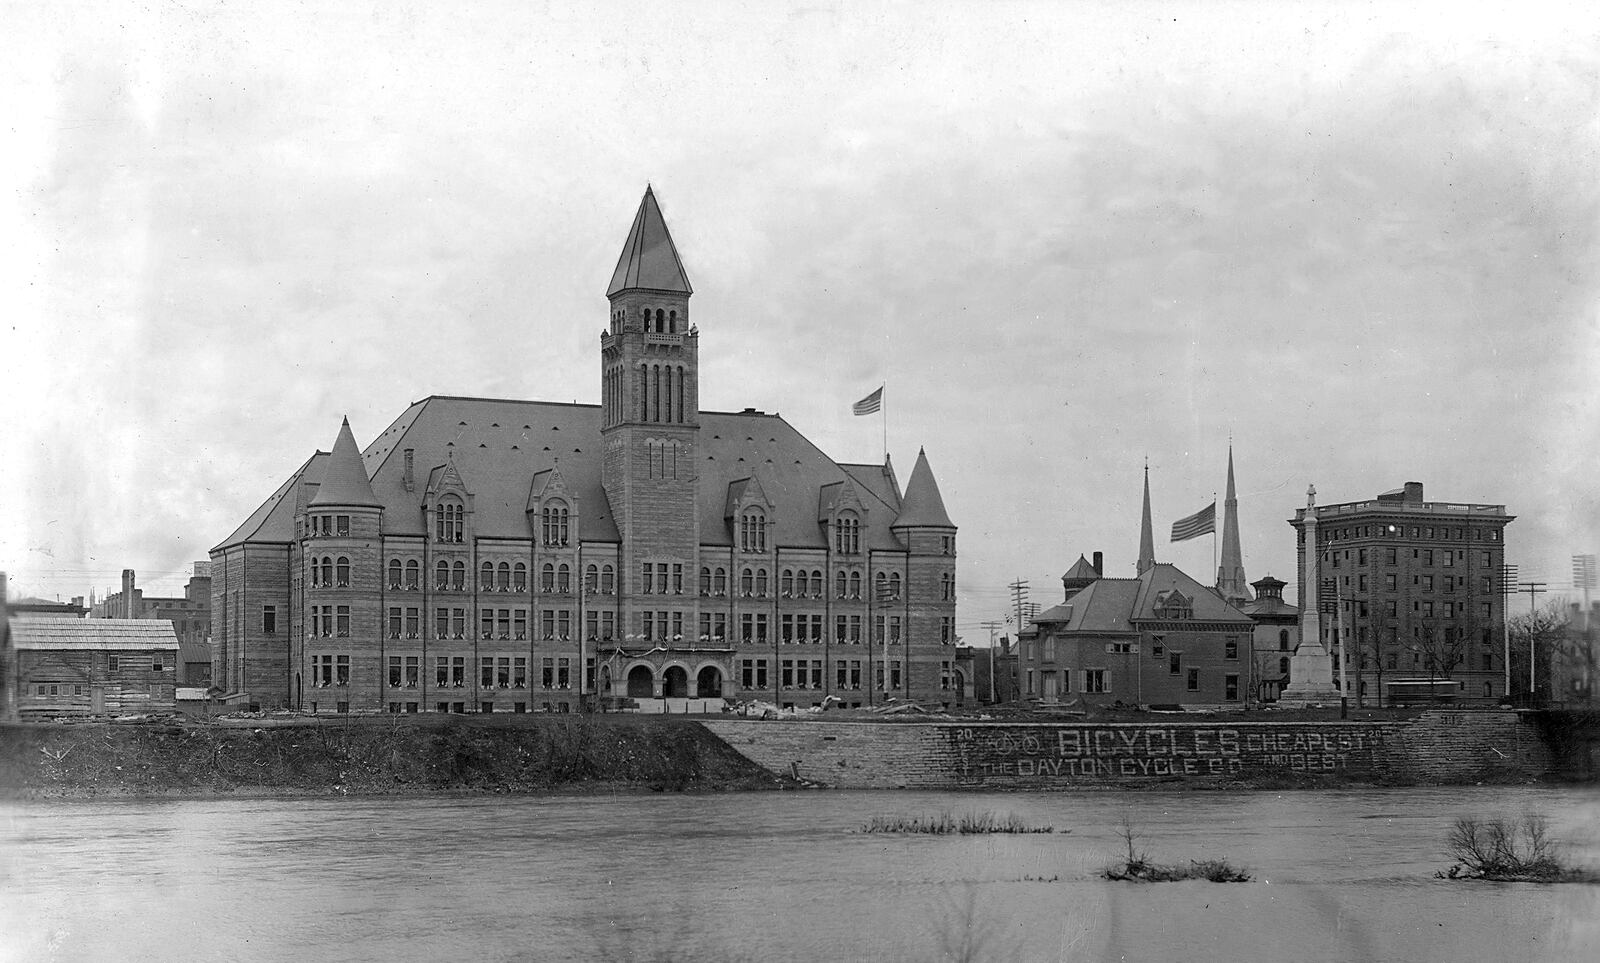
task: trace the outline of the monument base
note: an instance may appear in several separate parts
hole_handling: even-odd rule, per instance
[[[1333,682],[1332,658],[1319,642],[1302,642],[1291,656],[1290,665],[1290,683],[1283,689],[1277,702],[1278,706],[1287,708],[1320,705],[1338,704],[1342,697],[1341,691]]]

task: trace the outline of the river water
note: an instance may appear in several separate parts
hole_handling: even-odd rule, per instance
[[[775,961],[854,960],[1243,960],[1247,961],[1600,960],[1600,886],[1469,883],[1431,878],[1450,862],[1441,844],[1454,817],[1543,814],[1573,858],[1600,867],[1600,796],[1589,790],[1518,787],[1263,793],[1048,793],[808,792],[713,795],[367,798],[11,803],[0,808],[0,960],[202,960],[387,961],[616,960]],[[1124,848],[1117,832],[1127,816],[1150,856],[1170,862],[1217,855],[1250,868],[1257,880],[1246,884],[1108,882],[1096,874]],[[1050,835],[942,837],[859,833],[871,817],[984,811],[1056,827]]]

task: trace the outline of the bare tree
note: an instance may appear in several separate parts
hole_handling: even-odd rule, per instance
[[[1430,680],[1436,677],[1449,679],[1453,670],[1465,660],[1466,642],[1464,634],[1455,626],[1441,628],[1436,622],[1426,621],[1419,623],[1416,633],[1407,647],[1419,655],[1429,673]]]
[[[1512,691],[1522,693],[1529,691],[1529,657],[1531,652],[1534,659],[1533,669],[1536,688],[1548,697],[1557,694],[1551,691],[1554,679],[1568,680],[1561,687],[1563,696],[1570,692],[1585,700],[1591,698],[1595,686],[1600,648],[1596,643],[1592,625],[1586,630],[1573,623],[1566,598],[1556,598],[1533,611],[1511,618]]]

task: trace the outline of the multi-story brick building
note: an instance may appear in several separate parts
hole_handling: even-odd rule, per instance
[[[837,464],[776,414],[699,410],[698,327],[689,321],[691,288],[652,191],[646,191],[608,290],[610,318],[599,339],[600,406],[433,396],[415,403],[361,452],[346,422],[330,453],[316,453],[212,553],[215,684],[253,704],[322,711],[568,711],[590,694],[651,700],[676,709],[709,697],[758,698],[787,705],[868,704],[892,697],[954,704],[958,678],[955,631],[955,532],[925,454],[920,454],[903,494],[890,464]]]
[[[209,637],[211,596],[210,563],[206,561],[195,561],[182,597],[162,597],[148,596],[136,584],[136,572],[132,569],[123,569],[120,591],[108,594],[91,606],[90,617],[109,619],[159,619],[170,620],[180,642],[204,644]]]
[[[1326,649],[1337,656],[1344,641],[1349,649],[1346,671],[1352,699],[1383,704],[1421,692],[1433,692],[1473,701],[1495,700],[1504,694],[1503,622],[1505,613],[1501,574],[1504,563],[1504,528],[1514,519],[1502,505],[1426,502],[1422,483],[1412,482],[1370,500],[1302,508],[1288,521],[1298,532],[1298,571],[1305,572],[1309,552],[1316,577],[1302,586],[1302,630],[1313,624]]]

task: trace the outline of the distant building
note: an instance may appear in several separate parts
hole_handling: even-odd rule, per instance
[[[1215,588],[1202,584],[1172,565],[1155,561],[1148,481],[1146,477],[1136,578],[1102,578],[1103,556],[1096,551],[1093,563],[1081,557],[1063,577],[1064,602],[1038,614],[1022,634],[1018,665],[1022,699],[1099,704],[1217,706],[1242,705],[1249,697],[1250,649],[1254,625],[1249,616],[1224,600]]]
[[[607,290],[608,316],[597,336],[600,405],[437,397],[417,401],[360,451],[346,422],[329,453],[316,452],[212,551],[217,686],[254,704],[311,711],[472,712],[571,711],[593,698],[646,700],[668,708],[727,697],[809,708],[832,697],[854,707],[896,699],[952,705],[971,690],[956,657],[956,536],[926,454],[919,454],[903,493],[890,464],[837,463],[781,417],[758,411],[710,412],[699,409],[698,327],[689,321],[691,288],[652,191],[646,191]]]
[[[1600,696],[1600,601],[1592,601],[1587,611],[1579,602],[1569,603],[1566,623],[1562,628],[1560,640],[1547,655],[1536,655],[1548,668],[1550,701],[1566,705],[1591,706]]]
[[[169,711],[174,708],[178,643],[171,623],[165,620],[138,620],[30,617],[12,617],[4,596],[4,577],[0,574],[0,718],[13,719],[47,716]]]
[[[93,604],[89,617],[99,619],[154,619],[171,621],[183,653],[179,661],[179,685],[208,686],[211,678],[211,581],[209,561],[195,561],[182,597],[150,597],[137,587],[135,569],[123,569],[121,591],[110,594]]]
[[[9,607],[11,618],[20,619],[47,618],[52,619],[75,619],[84,618],[90,610],[85,606],[83,597],[76,597],[69,603],[56,602],[42,599],[25,597],[12,602]]]
[[[1343,678],[1338,662],[1342,642],[1348,649],[1350,699],[1388,705],[1396,692],[1431,691],[1470,701],[1496,701],[1504,694],[1503,622],[1505,610],[1500,581],[1504,557],[1504,527],[1514,519],[1501,504],[1425,502],[1422,482],[1412,482],[1369,500],[1302,508],[1289,521],[1298,535],[1298,571],[1314,573],[1301,588],[1301,637],[1318,638],[1335,660],[1334,680]]]
[[[1262,702],[1275,702],[1290,679],[1290,662],[1299,640],[1299,607],[1286,602],[1283,597],[1284,582],[1269,575],[1250,584],[1255,590],[1255,598],[1251,601],[1238,603],[1237,607],[1249,617],[1255,625],[1252,635],[1251,649],[1254,661],[1255,698]]]

